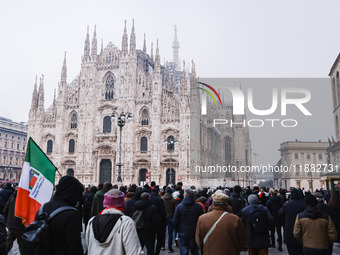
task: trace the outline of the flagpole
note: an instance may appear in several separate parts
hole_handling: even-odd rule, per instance
[[[29,137],[29,141],[31,139],[32,141],[40,150],[46,157],[50,162],[53,166],[59,175],[61,178],[62,176],[59,171],[58,169],[49,158],[39,146],[33,139],[34,138]]]

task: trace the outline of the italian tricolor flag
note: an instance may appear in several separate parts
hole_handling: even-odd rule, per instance
[[[20,217],[24,225],[26,226],[33,222],[36,214],[42,204],[48,202],[51,198],[54,186],[55,174],[56,169],[54,165],[42,151],[32,138],[29,138],[26,154],[25,161],[23,165],[16,201],[15,210],[15,216]]]

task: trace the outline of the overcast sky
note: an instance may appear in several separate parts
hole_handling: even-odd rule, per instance
[[[340,50],[340,24],[339,19],[340,1],[335,1],[250,1],[200,1],[196,0],[184,1],[177,0],[167,1],[111,1],[3,1],[0,10],[0,31],[1,35],[0,46],[0,79],[1,83],[0,104],[0,115],[16,121],[27,121],[35,77],[45,75],[45,109],[51,104],[54,90],[58,85],[65,50],[67,53],[68,82],[72,81],[80,71],[81,57],[84,47],[87,25],[90,25],[90,41],[96,24],[99,49],[102,38],[105,46],[110,41],[120,48],[125,19],[130,35],[132,22],[134,17],[137,39],[137,48],[142,48],[144,32],[146,33],[148,53],[150,50],[150,43],[158,38],[162,63],[164,59],[171,60],[172,56],[173,26],[177,23],[180,48],[180,58],[187,61],[195,60],[197,74],[201,77],[327,77],[330,69]],[[330,95],[330,85],[323,89]]]

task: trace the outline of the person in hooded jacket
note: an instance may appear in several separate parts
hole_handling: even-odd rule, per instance
[[[142,248],[146,245],[147,251],[147,255],[154,255],[155,243],[155,237],[161,223],[161,219],[156,207],[152,203],[150,199],[150,194],[144,191],[141,195],[140,200],[136,202],[135,207],[136,210],[143,210],[143,215],[144,227],[137,230],[138,235]]]
[[[327,255],[332,254],[331,247],[337,239],[337,232],[330,216],[325,213],[322,213],[317,207],[317,200],[314,195],[310,195],[306,197],[306,204],[307,206],[305,210],[297,215],[295,223],[293,232],[294,236],[298,241],[302,243],[303,247],[303,254],[306,255]]]
[[[135,205],[138,200],[140,200],[141,194],[144,193],[140,190],[138,191],[137,191],[131,199],[125,201],[125,207],[124,214],[130,217],[132,217],[133,214],[135,210]]]
[[[277,190],[273,190],[269,199],[266,204],[266,206],[271,214],[273,218],[274,222],[270,229],[271,237],[272,247],[275,248],[275,228],[278,236],[277,240],[279,245],[278,250],[282,252],[282,235],[281,231],[282,221],[281,217],[278,212],[283,205],[284,202],[281,199],[278,195],[278,191]]]
[[[123,212],[125,205],[125,198],[124,193],[117,189],[113,189],[104,194],[104,199],[103,204],[104,210],[98,215],[93,217],[89,220],[88,227],[86,231],[86,242],[88,246],[88,255],[107,255],[111,254],[120,255],[136,255],[140,254],[142,250],[138,238],[136,229],[133,220],[129,217],[124,215]]]
[[[81,217],[78,211],[74,210],[65,210],[53,217],[49,222],[49,226],[51,233],[52,248],[55,255],[83,255],[83,250],[81,240]],[[75,177],[69,176],[63,176],[56,187],[55,194],[51,201],[43,205],[43,212],[50,213],[63,206],[69,206],[74,207],[78,202],[82,200],[82,194],[84,190],[83,186]],[[38,213],[37,212],[36,218],[37,220]]]

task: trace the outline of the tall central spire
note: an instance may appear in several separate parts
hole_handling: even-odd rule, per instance
[[[178,60],[179,47],[180,49],[179,43],[177,39],[177,27],[175,23],[174,28],[175,31],[173,45],[172,44],[173,51],[173,60],[175,63],[177,67],[179,63]]]

